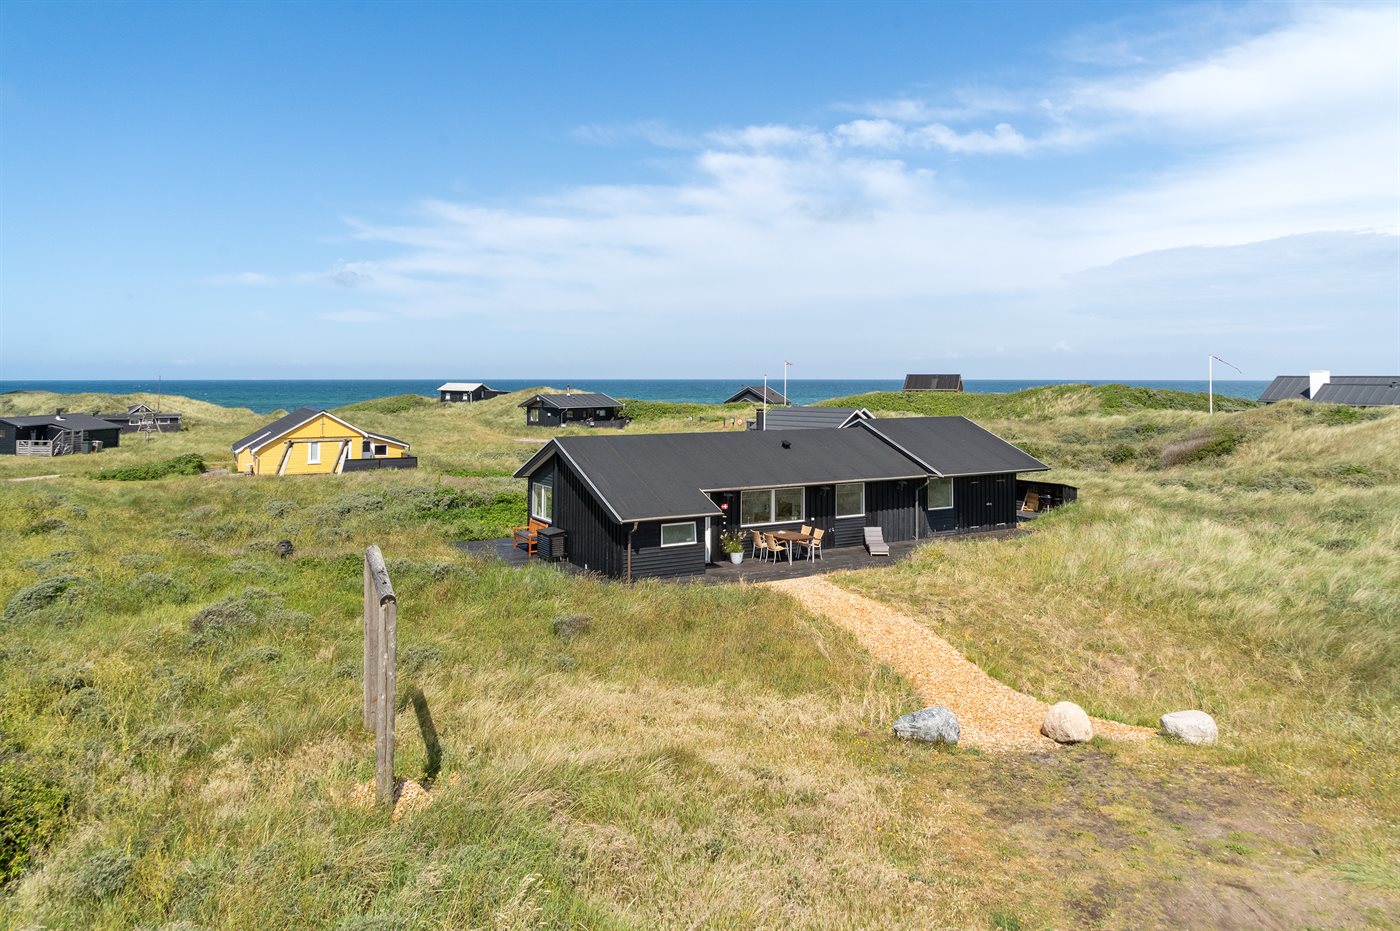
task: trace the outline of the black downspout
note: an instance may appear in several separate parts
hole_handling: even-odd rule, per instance
[[[632,558],[633,550],[632,543],[633,535],[639,526],[639,522],[634,522],[628,533],[627,542],[627,550],[626,579],[629,583],[633,581],[632,570]]]

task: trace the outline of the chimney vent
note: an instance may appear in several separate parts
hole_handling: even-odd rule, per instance
[[[783,449],[791,449],[792,445],[791,441],[786,439],[781,441],[781,445]]]
[[[1326,370],[1313,370],[1309,372],[1309,398],[1315,397],[1318,391],[1330,381],[1330,371]]]

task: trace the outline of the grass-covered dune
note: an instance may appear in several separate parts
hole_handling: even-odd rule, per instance
[[[1041,518],[1021,540],[936,542],[901,566],[840,575],[839,583],[908,610],[1006,682],[1048,700],[1072,699],[1093,713],[1150,726],[1163,711],[1201,706],[1221,722],[1219,747],[1093,744],[1041,754],[1007,756],[903,746],[888,736],[892,716],[918,705],[911,689],[835,629],[765,589],[601,582],[467,558],[450,541],[495,535],[524,516],[523,494],[509,474],[549,433],[524,427],[520,393],[466,406],[407,395],[342,408],[347,420],[412,442],[419,470],[287,479],[177,473],[149,480],[97,481],[101,469],[145,469],[191,454],[227,467],[228,443],[271,418],[173,399],[192,427],[89,456],[0,460],[0,926],[206,928],[1093,927],[1389,927],[1400,907],[1397,853],[1400,657],[1400,414],[1289,404],[1205,416],[1194,397],[1133,397],[1075,386],[1036,397],[962,395],[963,412],[1033,450],[1082,491],[1079,505]],[[399,773],[430,786],[430,804],[397,823],[354,800],[372,774],[373,744],[358,723],[360,556],[368,542],[384,548],[400,599]],[[636,404],[631,431],[726,429],[749,408]],[[38,408],[107,409],[119,399],[29,398]],[[918,414],[927,396],[891,396],[880,416]],[[587,614],[590,630],[561,640],[551,619]]]

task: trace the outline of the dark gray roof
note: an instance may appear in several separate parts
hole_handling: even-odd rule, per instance
[[[1277,376],[1257,399],[1261,402],[1270,403],[1284,400],[1301,399],[1307,399],[1309,395],[1310,378],[1306,375],[1300,376]]]
[[[939,390],[958,391],[962,390],[962,378],[960,374],[906,374],[903,387],[904,391],[917,390]]]
[[[287,432],[322,412],[312,407],[302,407],[287,414],[233,443],[230,449],[235,453],[261,439],[272,439]]]
[[[155,411],[144,405],[133,405],[125,412],[98,412],[93,415],[102,419],[115,420],[125,420],[140,414],[150,413],[159,418],[181,418],[181,414],[177,412],[161,411]]]
[[[853,419],[864,419],[873,416],[865,409],[797,406],[789,408],[781,408],[767,411],[763,416],[764,429],[769,431],[784,430],[819,429],[831,429],[845,426]]]
[[[881,436],[937,474],[947,476],[1008,472],[1042,471],[1051,468],[1012,444],[961,416],[886,418],[858,422],[850,429],[840,432],[866,431]]]
[[[1014,471],[1040,471],[1049,467],[960,416],[860,422],[860,426],[899,424],[900,437],[936,462],[929,466],[895,441],[870,429],[826,429],[801,432],[761,431],[613,436],[558,437],[550,441],[515,473],[517,478],[528,476],[557,453],[570,462],[619,522],[704,516],[721,513],[705,493],[750,488],[923,478],[931,474],[971,474]]]
[[[70,430],[106,430],[115,429],[115,425],[106,420],[86,414],[66,413],[61,415],[51,414],[0,417],[0,421],[19,427],[28,427],[46,425],[51,425]]]
[[[783,405],[788,402],[781,393],[770,387],[746,385],[723,402],[727,404],[748,401],[753,401],[761,403],[766,399],[767,403],[777,405]]]
[[[1326,384],[1320,387],[1312,399],[1319,403],[1332,403],[1359,406],[1383,406],[1400,405],[1400,376],[1343,376],[1333,378]]]
[[[1320,403],[1335,403],[1362,406],[1393,405],[1400,403],[1400,376],[1330,376],[1328,380],[1311,399]],[[1269,403],[1283,400],[1310,399],[1310,375],[1297,376],[1277,376],[1259,397],[1260,402]]]
[[[598,408],[614,408],[622,406],[620,402],[602,393],[574,392],[570,394],[538,394],[521,403],[519,407],[534,406],[537,402],[541,405],[559,409]]]
[[[517,478],[528,475],[556,451],[574,465],[619,522],[721,514],[704,492],[766,487],[896,479],[923,479],[927,473],[918,465],[876,437],[851,430],[816,430],[797,435],[782,432],[702,433],[572,437],[556,437],[515,473]]]

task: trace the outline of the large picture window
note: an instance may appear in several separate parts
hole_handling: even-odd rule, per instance
[[[745,526],[776,523],[799,522],[805,517],[805,493],[802,487],[750,490],[742,491],[740,497],[740,509],[741,525]]]
[[[531,496],[531,516],[539,520],[552,521],[552,487],[538,483],[532,485]]]
[[[858,517],[865,515],[865,483],[848,483],[836,485],[836,518]]]
[[[663,524],[661,528],[661,547],[668,547],[695,544],[697,539],[695,522],[691,522]]]
[[[953,480],[949,478],[930,478],[928,486],[928,510],[944,509],[953,507]]]

